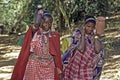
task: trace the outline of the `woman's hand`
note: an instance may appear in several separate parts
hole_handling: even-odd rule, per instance
[[[60,80],[63,80],[63,74],[61,74],[63,73],[59,74]]]
[[[85,36],[85,27],[83,27],[81,31],[81,36]]]
[[[40,27],[36,24],[37,25],[33,24],[32,26],[32,30],[34,34],[38,29]]]
[[[60,80],[63,80],[63,75],[61,70],[59,70],[61,69],[57,67],[58,75],[59,73]]]
[[[100,53],[98,54],[94,57],[92,62],[94,66],[95,65],[96,65],[100,59],[101,58],[101,54]]]

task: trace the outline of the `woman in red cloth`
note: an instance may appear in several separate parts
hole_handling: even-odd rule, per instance
[[[60,80],[62,75],[62,64],[60,50],[60,36],[58,32],[54,31],[51,30],[52,22],[53,20],[51,14],[47,13],[44,13],[42,17],[42,21],[40,26],[40,19],[34,26],[31,26],[25,36],[24,42],[19,56],[16,64],[14,68],[13,73],[11,79],[12,80]],[[34,35],[31,33],[35,32]],[[41,27],[38,27],[39,26]]]

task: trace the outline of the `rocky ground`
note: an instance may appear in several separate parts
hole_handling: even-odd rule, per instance
[[[120,29],[115,29],[117,30],[108,30],[110,31],[106,32],[105,37],[103,40],[106,48],[105,47],[106,52],[105,50],[106,53],[105,58],[105,62],[101,78],[101,80],[120,80],[120,63],[119,65],[120,61]],[[19,52],[21,48],[21,47],[17,45],[17,42],[19,38],[19,36],[15,35],[9,35],[11,36],[5,35],[0,35],[0,80],[9,80],[11,75],[12,70],[18,56]]]

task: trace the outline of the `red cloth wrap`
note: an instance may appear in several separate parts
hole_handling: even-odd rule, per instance
[[[53,32],[51,33],[52,37],[49,38],[49,43],[50,41],[49,45],[50,49],[49,50],[52,55],[54,55],[54,57],[56,61],[55,75],[55,80],[60,80],[57,70],[57,67],[60,68],[61,72],[62,70],[62,63],[61,59],[60,46],[60,36],[58,32]]]
[[[24,74],[26,67],[29,57],[30,53],[30,43],[32,39],[32,27],[30,27],[25,35],[24,41],[19,55],[13,71],[12,75],[10,80],[23,80]],[[60,46],[60,36],[58,32],[51,32],[52,37],[49,38],[49,46],[50,54],[55,56],[56,64],[57,62],[57,67],[61,69],[62,72],[62,63],[61,59]],[[55,70],[55,80],[60,80],[56,67]]]

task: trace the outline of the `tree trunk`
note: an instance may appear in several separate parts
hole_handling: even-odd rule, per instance
[[[59,7],[59,0],[55,0],[55,3],[58,16],[58,24],[57,25],[61,33],[61,13]]]
[[[62,13],[65,20],[65,27],[66,27],[70,30],[68,31],[72,30],[70,28],[69,18],[66,13],[66,10],[64,10],[64,4],[63,6],[60,0],[59,1],[59,8],[61,12]]]

